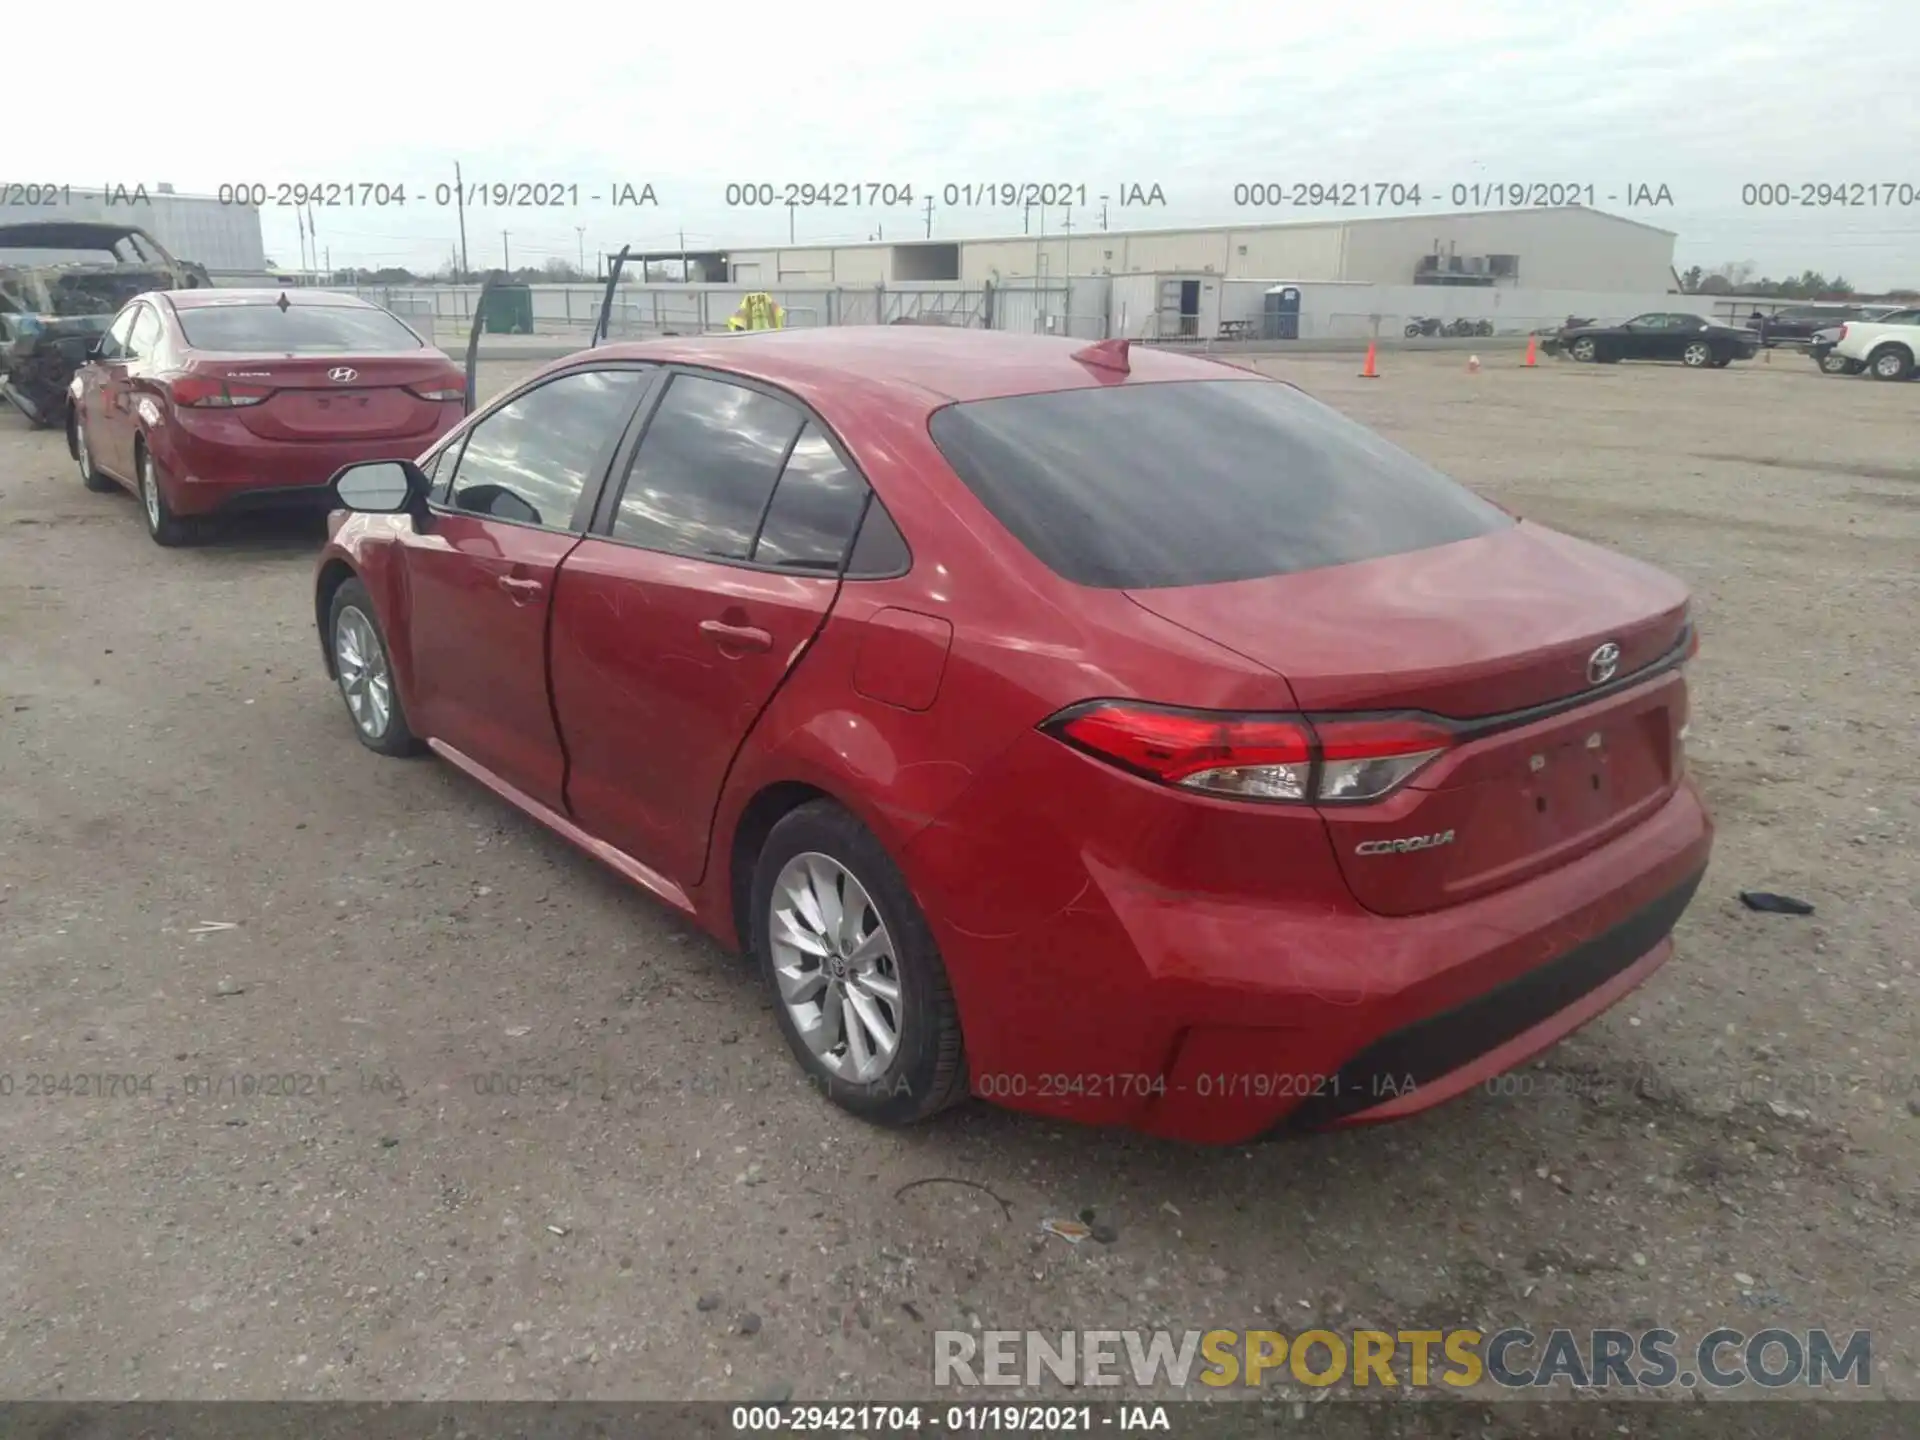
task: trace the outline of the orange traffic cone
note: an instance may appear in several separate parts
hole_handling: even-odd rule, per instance
[[[1529,334],[1528,343],[1523,368],[1537,368],[1537,338]]]
[[[1359,378],[1379,378],[1376,363],[1376,342],[1370,341],[1367,349],[1363,367],[1359,374]]]

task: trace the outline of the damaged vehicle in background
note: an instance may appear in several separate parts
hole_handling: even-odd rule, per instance
[[[108,222],[54,221],[0,226],[0,351],[0,394],[37,429],[64,420],[69,383],[87,358],[87,352],[129,300],[151,290],[209,288],[213,284],[204,266],[178,260],[141,227]],[[101,260],[21,264],[9,252],[98,252]]]

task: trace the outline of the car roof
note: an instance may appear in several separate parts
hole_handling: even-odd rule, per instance
[[[312,307],[378,308],[360,297],[340,292],[304,289],[292,287],[286,289],[270,288],[201,288],[159,291],[178,309],[202,308],[226,305],[256,305],[277,303],[283,295],[290,305]]]
[[[747,333],[735,336],[689,337],[611,344],[571,356],[548,369],[575,366],[586,354],[601,359],[637,359],[712,368],[805,394],[831,392],[851,379],[867,390],[887,392],[892,400],[934,409],[946,403],[1127,383],[1264,378],[1237,366],[1138,345],[1128,348],[1129,374],[1091,367],[1072,358],[1090,341],[956,327],[851,325]]]

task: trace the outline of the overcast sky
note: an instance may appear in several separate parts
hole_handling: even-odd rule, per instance
[[[432,197],[460,160],[467,181],[540,181],[581,187],[579,208],[467,210],[471,264],[500,264],[505,229],[515,265],[631,244],[715,248],[787,239],[789,213],[725,206],[728,182],[879,182],[913,186],[913,210],[803,209],[794,222],[802,241],[925,235],[930,191],[936,239],[1021,232],[1022,213],[944,206],[944,186],[1015,180],[1086,185],[1091,204],[1071,217],[1075,230],[1098,226],[1098,194],[1159,184],[1167,207],[1108,212],[1112,227],[1325,218],[1362,212],[1235,208],[1232,187],[1241,181],[1422,183],[1425,213],[1449,211],[1453,184],[1537,181],[1595,187],[1597,206],[1678,231],[1678,266],[1750,259],[1764,275],[1815,268],[1867,287],[1920,284],[1920,19],[1896,0],[1559,3],[1555,0],[1302,6],[1287,0],[905,4],[553,5],[421,10],[340,0],[318,11],[270,9],[257,22],[145,28],[118,59],[132,104],[77,90],[69,66],[27,64],[9,74],[10,115],[47,118],[13,140],[7,181],[168,183],[209,194],[224,182],[404,183],[407,205],[317,212],[333,265],[440,264],[458,235],[455,212]],[[1905,185],[1873,207],[1745,205],[1741,187],[1765,182]],[[300,258],[291,211],[264,211],[267,252],[283,266]],[[585,200],[620,183],[652,184],[659,206],[617,210]],[[1668,187],[1673,205],[1628,207],[1629,186]]]

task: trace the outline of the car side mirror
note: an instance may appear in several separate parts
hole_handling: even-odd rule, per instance
[[[398,514],[416,511],[423,503],[430,487],[424,472],[410,460],[381,460],[350,464],[337,471],[330,482],[336,504],[351,511],[374,514]]]

